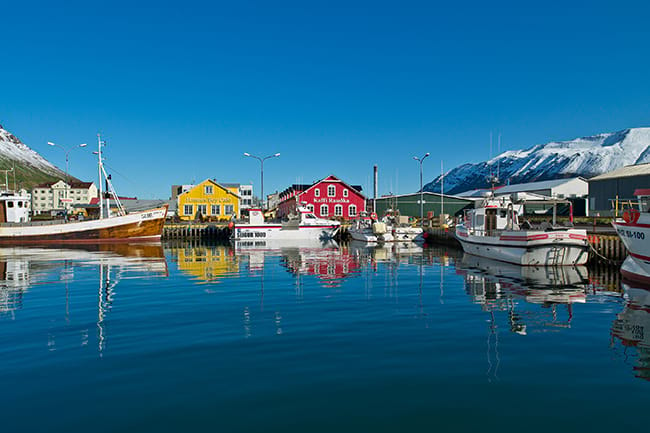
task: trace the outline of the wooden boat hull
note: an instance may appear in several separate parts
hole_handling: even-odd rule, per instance
[[[0,244],[31,244],[54,243],[89,243],[146,241],[160,240],[167,211],[167,206],[139,212],[131,213],[127,215],[97,220],[92,220],[53,224],[4,226],[0,227]]]

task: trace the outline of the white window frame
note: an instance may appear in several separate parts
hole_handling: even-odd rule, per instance
[[[216,216],[220,216],[221,214],[221,205],[217,204],[212,204],[211,207],[211,215]],[[215,211],[216,209],[216,213]]]
[[[314,206],[313,204],[309,204],[305,207],[312,213],[314,212]]]
[[[224,207],[224,215],[231,215],[235,214],[234,204],[225,204]],[[230,208],[230,212],[228,212],[229,208]]]
[[[320,216],[328,216],[329,214],[329,206],[326,204],[322,204],[320,207]]]
[[[316,188],[314,191],[314,196],[316,197],[320,197],[320,189]]]
[[[334,216],[341,217],[343,216],[343,206],[339,204],[338,204],[334,206]]]
[[[346,188],[344,189],[343,190],[343,197],[348,197],[349,193],[348,189]]]
[[[213,193],[213,186],[211,185],[205,185],[204,188],[204,193],[207,195],[212,195]]]
[[[194,205],[192,204],[185,204],[183,209],[185,217],[186,216],[193,216],[194,214]],[[190,211],[189,214],[187,211],[189,207]]]
[[[207,205],[205,204],[198,204],[197,207],[197,213],[200,213],[202,217],[207,215]]]
[[[327,193],[328,197],[335,197],[336,195],[336,189],[335,185],[328,185],[327,189]]]
[[[357,215],[357,206],[353,204],[352,204],[348,206],[348,216],[351,217],[356,217]]]

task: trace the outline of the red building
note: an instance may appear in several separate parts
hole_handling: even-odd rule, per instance
[[[295,184],[280,193],[277,216],[283,217],[295,212],[298,205],[304,205],[308,208],[318,217],[325,218],[348,219],[355,218],[360,212],[365,210],[366,198],[361,192],[361,186],[348,184],[331,175],[311,185]]]

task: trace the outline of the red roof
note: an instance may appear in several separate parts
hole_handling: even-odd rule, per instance
[[[646,188],[644,189],[637,189],[634,191],[634,195],[637,196],[650,196],[650,189]]]

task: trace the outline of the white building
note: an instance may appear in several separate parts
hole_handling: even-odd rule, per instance
[[[248,209],[253,207],[253,185],[251,184],[227,183],[219,183],[223,186],[227,188],[237,188],[240,199],[240,210],[244,209]]]
[[[515,184],[497,187],[494,192],[495,196],[508,195],[515,193],[529,193],[543,196],[563,199],[574,198],[582,198],[587,197],[589,190],[589,185],[587,181],[581,177],[569,178],[534,182]],[[479,190],[472,190],[457,194],[455,196],[468,198],[475,197],[483,197],[490,189],[481,189]]]
[[[34,214],[38,214],[64,210],[71,211],[75,204],[86,204],[90,203],[92,199],[98,197],[98,191],[93,182],[72,182],[68,184],[62,180],[46,183],[35,186],[32,190],[32,210]]]

